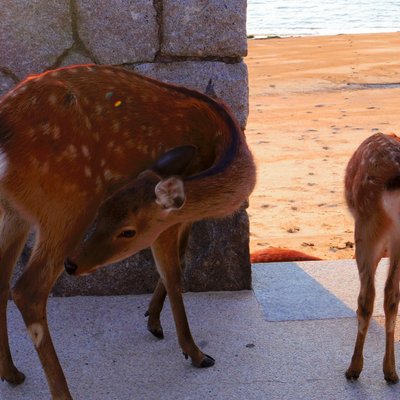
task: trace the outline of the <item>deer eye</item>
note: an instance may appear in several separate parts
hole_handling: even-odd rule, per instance
[[[134,230],[125,230],[121,232],[117,237],[118,238],[132,238],[136,235],[136,231]]]

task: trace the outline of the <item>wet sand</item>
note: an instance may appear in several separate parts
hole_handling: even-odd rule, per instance
[[[353,258],[353,220],[346,207],[343,194],[344,170],[351,155],[362,140],[376,132],[400,132],[400,33],[388,34],[346,35],[319,37],[249,40],[249,53],[246,61],[249,71],[250,99],[250,112],[246,133],[250,145],[254,153],[258,167],[258,183],[250,199],[249,211],[251,226],[250,251],[271,247],[284,247],[298,250],[323,259]]]

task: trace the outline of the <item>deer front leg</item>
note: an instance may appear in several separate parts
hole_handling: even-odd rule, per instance
[[[164,285],[162,279],[159,279],[156,287],[152,297],[147,311],[144,315],[149,317],[147,327],[150,332],[159,339],[163,339],[164,337],[163,331],[160,320],[160,317],[167,293]],[[179,229],[179,246],[178,244],[181,269],[183,272],[185,263],[184,258],[189,238],[189,236],[192,224],[187,224]]]
[[[363,349],[369,325],[373,310],[375,295],[375,285],[374,280],[376,269],[382,253],[382,248],[381,244],[374,240],[373,232],[369,226],[360,226],[356,221],[355,231],[356,253],[356,258],[360,281],[360,290],[358,298],[358,307],[357,311],[358,323],[358,330],[352,359],[349,367],[346,372],[346,378],[353,380],[358,379],[363,367]]]
[[[397,383],[399,380],[396,370],[395,362],[394,339],[394,334],[399,301],[399,279],[400,275],[399,266],[399,260],[400,256],[399,251],[396,247],[396,243],[391,246],[391,253],[390,268],[385,287],[384,303],[385,319],[386,343],[385,354],[383,364],[383,369],[385,380],[389,383]]]
[[[35,252],[25,271],[18,281],[13,291],[13,298],[20,311],[39,357],[45,373],[53,400],[72,400],[65,377],[58,359],[50,334],[47,321],[46,309],[48,296],[50,291],[63,269],[62,257],[56,259],[43,256],[39,251]]]
[[[151,247],[158,271],[165,286],[170,302],[175,322],[178,340],[185,356],[189,356],[196,367],[209,367],[213,365],[216,360],[200,351],[193,339],[189,327],[182,297],[181,270],[179,252],[179,239],[181,226],[178,224],[168,229],[158,237]]]
[[[26,376],[16,368],[13,362],[9,345],[7,327],[7,306],[9,295],[9,281],[14,266],[22,250],[24,244],[26,240],[29,229],[29,225],[19,217],[19,215],[11,210],[5,210],[2,220],[1,227],[0,279],[0,379],[5,380],[12,384],[21,384],[24,380]]]

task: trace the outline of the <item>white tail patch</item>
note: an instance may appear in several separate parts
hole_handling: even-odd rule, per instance
[[[39,323],[33,323],[28,327],[28,331],[34,344],[36,348],[39,347],[43,339],[44,333],[44,331],[42,325]]]
[[[399,191],[387,192],[387,191],[382,194],[382,204],[384,209],[391,219],[394,224],[398,225],[400,221],[400,193]]]

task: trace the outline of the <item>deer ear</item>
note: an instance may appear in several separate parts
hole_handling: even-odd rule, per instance
[[[172,177],[161,180],[155,187],[156,203],[162,208],[169,211],[176,210],[182,208],[185,202],[185,195],[183,182],[180,178],[176,177]]]
[[[177,147],[167,152],[160,157],[154,164],[151,168],[152,170],[162,177],[167,177],[173,175],[182,175],[192,160],[197,150],[197,147],[193,145],[186,145],[184,146]]]

